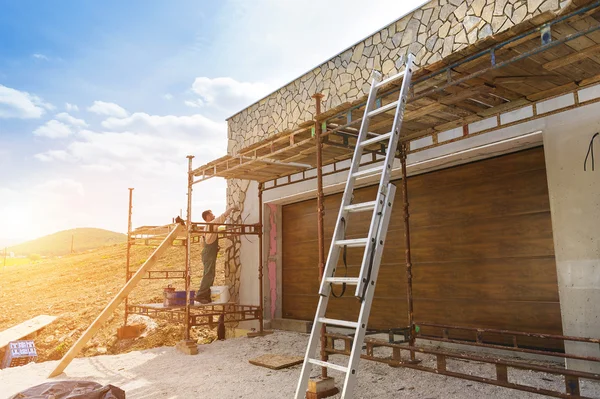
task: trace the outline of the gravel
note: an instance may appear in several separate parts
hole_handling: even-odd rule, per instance
[[[270,336],[252,339],[244,338],[230,339],[199,347],[200,353],[194,356],[184,355],[171,346],[117,355],[77,358],[67,367],[66,373],[52,380],[91,380],[103,384],[113,384],[125,390],[128,399],[139,398],[183,399],[204,397],[221,398],[288,398],[293,397],[301,366],[276,371],[251,365],[247,360],[268,353],[303,356],[308,339],[308,335],[284,332],[277,332]],[[542,398],[543,396],[493,386],[404,368],[391,368],[384,364],[361,361],[355,398]],[[0,398],[6,398],[29,387],[49,381],[46,377],[57,364],[57,360],[0,370]],[[533,386],[564,389],[564,383],[560,378],[547,374],[519,371],[509,373],[509,380]],[[482,376],[492,376],[496,372],[490,365],[467,361],[449,361],[447,369]],[[600,398],[600,384],[581,381],[582,396]],[[435,365],[435,358],[420,355],[424,365]],[[342,363],[343,357],[334,356],[332,361]],[[332,373],[340,386],[341,377],[338,373]],[[318,372],[315,367],[313,374]]]

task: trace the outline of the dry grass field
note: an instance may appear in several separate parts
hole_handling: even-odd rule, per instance
[[[126,244],[116,244],[82,253],[39,260],[35,263],[30,263],[8,267],[0,273],[0,331],[42,314],[60,316],[57,320],[44,329],[35,340],[40,361],[59,359],[77,339],[125,283]],[[114,354],[149,348],[174,345],[183,338],[183,329],[179,325],[158,321],[158,328],[149,333],[147,337],[133,340],[117,340],[116,331],[123,323],[124,305],[121,305],[108,322],[88,344],[83,352],[82,356],[93,356],[99,354]],[[170,284],[178,290],[184,289],[183,279],[171,280],[143,280],[135,289],[130,297],[130,303],[162,302],[163,288]],[[183,247],[171,247],[153,270],[184,270],[185,251]],[[192,247],[192,287],[198,287],[202,274],[202,267],[200,253],[202,246],[198,244]],[[145,261],[155,248],[137,245],[132,247],[131,265],[134,270]],[[207,329],[195,329],[191,334],[200,342],[210,342],[216,338],[216,333]],[[224,281],[223,260],[219,255],[215,285],[222,285]]]

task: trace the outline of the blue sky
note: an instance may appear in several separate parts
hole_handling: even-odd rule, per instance
[[[293,0],[163,1],[153,0],[105,1],[69,0],[0,0],[0,196],[0,245],[23,240],[74,227],[97,227],[120,231],[126,230],[127,187],[135,187],[134,225],[167,223],[185,204],[186,154],[194,154],[196,166],[226,154],[226,118],[418,6],[423,1]],[[205,208],[224,210],[225,181],[216,180],[195,186],[194,205],[196,216]]]

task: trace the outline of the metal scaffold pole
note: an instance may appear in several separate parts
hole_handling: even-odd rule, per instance
[[[406,161],[408,149],[408,144],[402,143],[400,150],[400,155],[402,174],[402,186],[403,208],[404,229],[405,241],[406,281],[407,279],[407,305],[408,313],[409,335],[409,341],[410,347],[413,347],[415,342],[415,332],[413,306],[412,279],[412,266],[411,251],[409,213],[409,209],[407,173]],[[411,361],[415,361],[415,351],[410,351]]]
[[[193,177],[192,170],[192,164],[194,156],[191,155],[187,156],[188,162],[188,183],[187,200],[186,229],[186,245],[185,268],[185,288],[186,292],[185,323],[185,340],[190,340],[190,294],[191,272],[191,240],[192,222],[191,224],[192,204]]]
[[[324,222],[324,207],[323,203],[324,197],[323,189],[322,156],[322,151],[323,147],[321,133],[322,135],[322,128],[318,119],[315,125],[317,173],[317,224],[319,272],[319,281],[323,279],[325,264]],[[326,334],[327,330],[324,324],[321,327],[321,361],[328,361],[328,356],[325,351],[326,345]],[[323,96],[320,92],[312,96],[315,100],[315,115],[317,119],[321,113],[321,103]],[[321,374],[323,378],[327,378],[328,372],[327,367],[321,367]]]
[[[268,331],[264,329],[264,277],[263,232],[263,194],[264,188],[263,183],[258,182],[258,197],[259,213],[258,236],[259,255],[258,256],[258,268],[259,290],[259,317],[258,315],[259,323],[259,332],[251,332],[246,335],[249,337],[253,337],[264,336],[272,333],[272,331]]]

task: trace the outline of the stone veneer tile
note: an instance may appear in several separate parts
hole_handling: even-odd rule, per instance
[[[276,133],[295,128],[300,123],[314,118],[315,104],[311,96],[317,92],[325,94],[322,105],[325,111],[343,103],[356,100],[367,94],[370,86],[370,75],[373,68],[388,74],[398,73],[398,57],[406,55],[409,51],[416,55],[416,65],[433,64],[442,58],[477,41],[505,30],[546,10],[558,11],[569,3],[556,0],[432,0],[414,12],[405,16],[287,85],[231,117],[228,121],[229,138],[228,153],[234,155],[241,148],[260,141]]]

